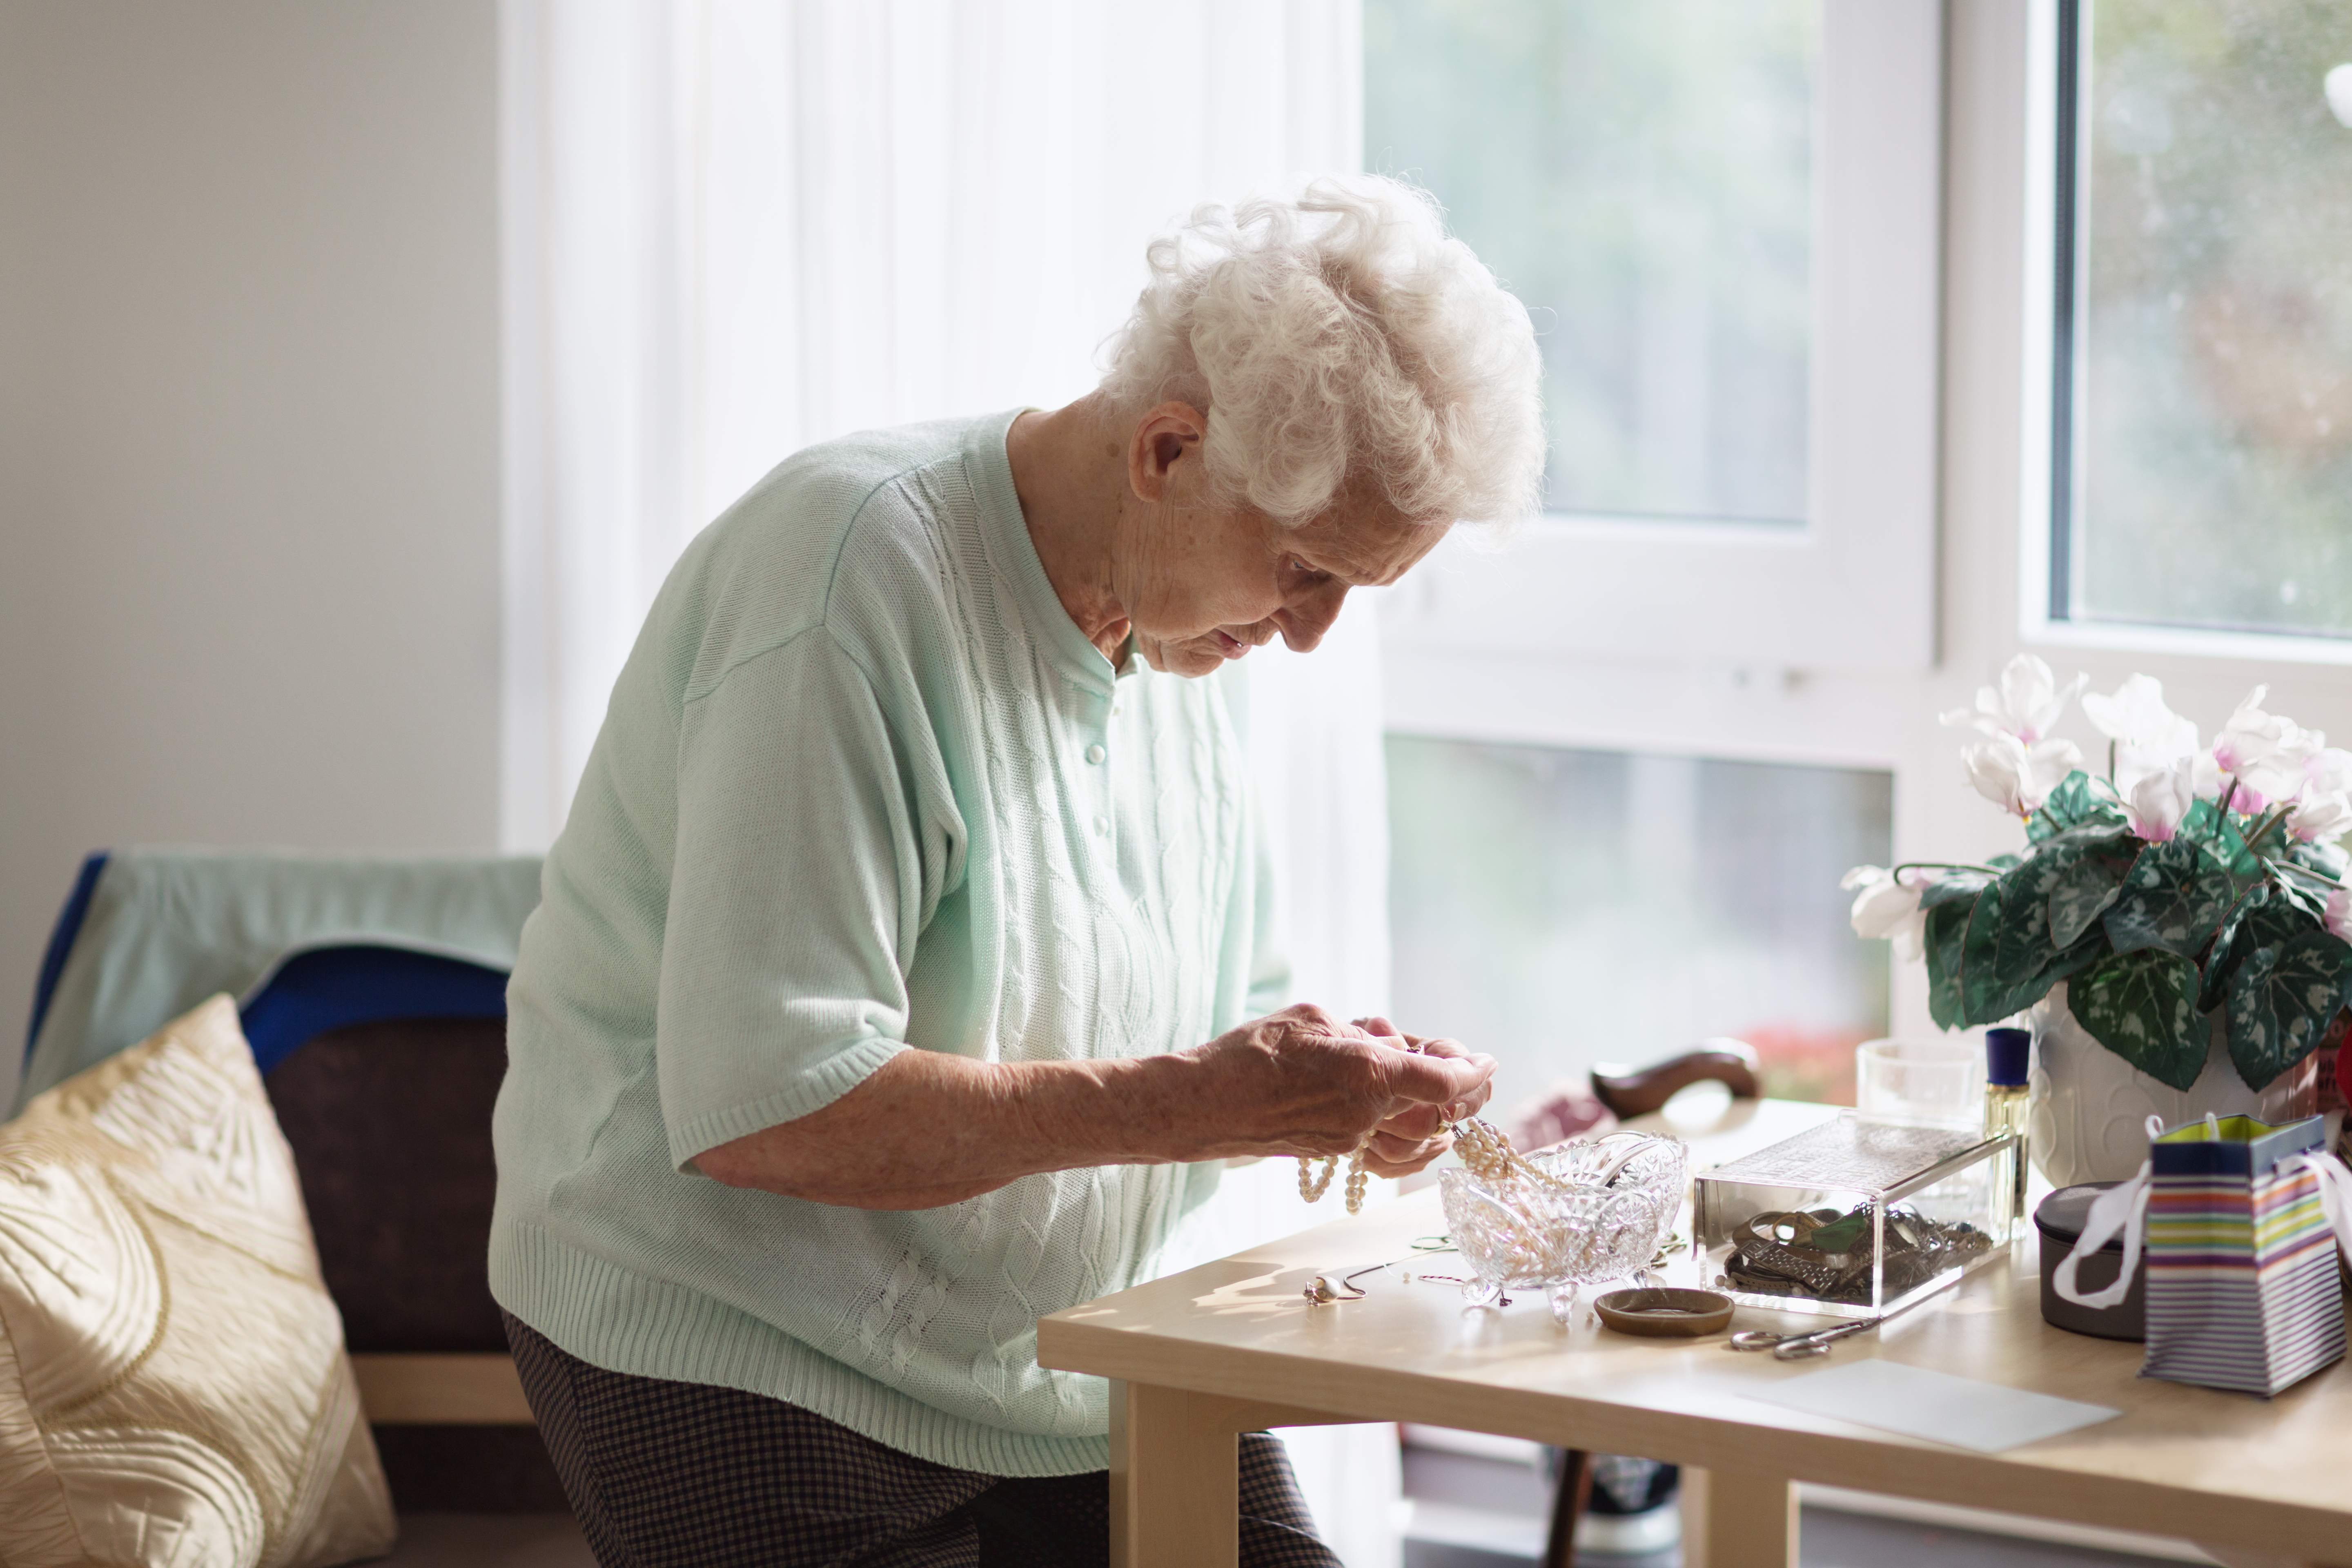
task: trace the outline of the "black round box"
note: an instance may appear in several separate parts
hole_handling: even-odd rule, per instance
[[[2063,1298],[2055,1289],[2053,1279],[2058,1265],[2072,1252],[2081,1235],[2092,1200],[2120,1184],[2100,1183],[2071,1186],[2054,1191],[2039,1205],[2034,1215],[2040,1258],[2040,1300],[2042,1317],[2053,1325],[2074,1332],[2119,1340],[2144,1341],[2147,1259],[2143,1250],[2131,1289],[2122,1302],[2107,1308],[2086,1307]],[[2078,1265],[2076,1289],[2087,1294],[2115,1282],[2121,1269],[2123,1248],[2120,1236]]]

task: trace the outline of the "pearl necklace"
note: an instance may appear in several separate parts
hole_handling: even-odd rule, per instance
[[[1539,1183],[1554,1188],[1565,1188],[1570,1184],[1533,1164],[1517,1152],[1507,1135],[1489,1122],[1473,1118],[1451,1124],[1457,1155],[1464,1166],[1488,1184],[1497,1184],[1514,1178]],[[1299,1196],[1307,1204],[1318,1203],[1330,1187],[1339,1167],[1339,1155],[1323,1156],[1320,1175],[1314,1173],[1314,1157],[1297,1156]],[[1347,1212],[1351,1215],[1360,1213],[1369,1177],[1364,1163],[1369,1139],[1349,1155],[1345,1190]]]
[[[1471,1119],[1453,1125],[1456,1140],[1455,1152],[1465,1167],[1487,1184],[1499,1184],[1515,1177],[1538,1182],[1555,1187],[1565,1187],[1569,1184],[1534,1165],[1515,1150],[1507,1133],[1482,1120]]]
[[[1312,1157],[1298,1156],[1298,1189],[1301,1199],[1310,1205],[1319,1202],[1330,1186],[1339,1165],[1339,1155],[1323,1157],[1323,1169],[1318,1178],[1312,1174]],[[1360,1212],[1369,1177],[1365,1165],[1365,1145],[1360,1145],[1349,1154],[1345,1195],[1347,1212],[1353,1216]]]
[[[1516,1152],[1507,1135],[1489,1122],[1473,1118],[1451,1124],[1457,1155],[1467,1169],[1486,1182],[1493,1184],[1515,1177],[1560,1188],[1568,1184],[1532,1164]],[[1299,1196],[1307,1204],[1318,1203],[1329,1189],[1339,1167],[1339,1155],[1323,1156],[1320,1175],[1314,1173],[1314,1157],[1297,1156]],[[1347,1212],[1351,1215],[1360,1214],[1370,1177],[1364,1163],[1369,1139],[1348,1157],[1348,1178],[1345,1188]]]

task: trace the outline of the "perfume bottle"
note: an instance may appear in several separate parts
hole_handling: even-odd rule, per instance
[[[2014,1225],[2023,1219],[2026,1190],[2028,1083],[2032,1036],[2027,1029],[1997,1026],[1986,1032],[1987,1067],[1983,1128],[1988,1138],[2007,1131],[2016,1139],[2003,1164],[2004,1202],[1996,1203],[1996,1212],[2007,1213]]]

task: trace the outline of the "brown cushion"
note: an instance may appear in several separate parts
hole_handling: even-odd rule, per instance
[[[294,1151],[324,1279],[342,1314],[347,1342],[353,1352],[503,1352],[509,1347],[485,1277],[496,1177],[489,1117],[505,1068],[503,1020],[423,1019],[353,1026],[318,1035],[282,1061],[264,1080],[281,1128]]]

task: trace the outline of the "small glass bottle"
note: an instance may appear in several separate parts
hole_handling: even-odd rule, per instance
[[[1987,1067],[1983,1128],[1988,1138],[2008,1131],[2016,1139],[2000,1178],[2006,1189],[1994,1208],[2009,1216],[2013,1230],[2023,1222],[2026,1197],[2028,1083],[2032,1037],[2028,1029],[1997,1026],[1986,1032]]]

